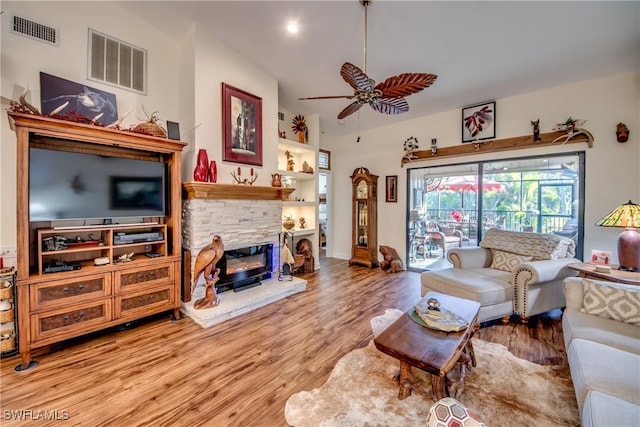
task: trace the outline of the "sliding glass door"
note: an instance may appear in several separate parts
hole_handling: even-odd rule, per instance
[[[407,266],[413,270],[425,270],[431,267],[446,266],[446,252],[453,247],[476,246],[487,229],[492,228],[529,232],[553,233],[574,239],[578,249],[577,254],[582,254],[582,203],[584,167],[584,153],[571,153],[559,155],[509,159],[443,166],[409,169],[408,177]]]

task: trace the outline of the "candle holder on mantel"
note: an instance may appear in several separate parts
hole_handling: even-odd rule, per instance
[[[254,171],[252,167],[251,170],[251,177],[250,179],[246,178],[242,179],[243,178],[240,178],[241,173],[241,169],[239,167],[237,176],[234,170],[233,172],[232,170],[231,174],[236,184],[245,185],[253,185],[253,183],[257,180],[258,176],[257,171],[254,175]]]

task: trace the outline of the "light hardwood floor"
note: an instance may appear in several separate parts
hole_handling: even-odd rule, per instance
[[[15,373],[13,367],[20,362],[17,357],[2,359],[0,370],[1,426],[31,425],[12,419],[12,410],[32,410],[31,417],[42,415],[41,411],[58,411],[58,417],[70,417],[64,422],[39,420],[32,425],[115,426],[285,426],[284,405],[290,395],[302,390],[310,390],[323,384],[339,358],[353,349],[364,346],[373,338],[368,319],[384,312],[386,308],[409,309],[420,296],[419,274],[414,272],[387,274],[379,270],[347,265],[346,260],[322,259],[320,270],[305,276],[309,283],[306,291],[205,330],[187,318],[173,323],[165,315],[146,320],[129,329],[95,334],[33,352],[39,366],[29,371]],[[484,325],[476,337],[506,345],[516,356],[544,364],[566,364],[560,320],[549,317],[533,318],[529,326],[519,325],[514,319],[509,325]]]

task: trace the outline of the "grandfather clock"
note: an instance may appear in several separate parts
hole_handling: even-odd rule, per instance
[[[357,264],[366,266],[372,268],[378,266],[377,228],[377,184],[378,176],[371,174],[367,168],[359,167],[351,174],[352,184],[352,249],[349,264]]]

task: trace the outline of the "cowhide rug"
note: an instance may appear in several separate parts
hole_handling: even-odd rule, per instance
[[[433,402],[429,399],[414,393],[404,400],[397,400],[398,387],[392,378],[399,368],[398,361],[378,351],[372,340],[367,347],[354,350],[344,356],[338,361],[326,383],[317,389],[296,393],[289,398],[285,406],[285,418],[290,425],[297,427],[362,426],[425,426],[429,408]],[[487,425],[492,427],[509,426],[580,426],[576,400],[568,367],[542,366],[517,358],[501,345],[474,339],[477,366],[467,373],[460,401],[475,411]],[[376,336],[403,312],[389,308],[384,315],[371,319],[371,325]],[[414,375],[426,388],[430,384],[429,375],[414,368]]]

